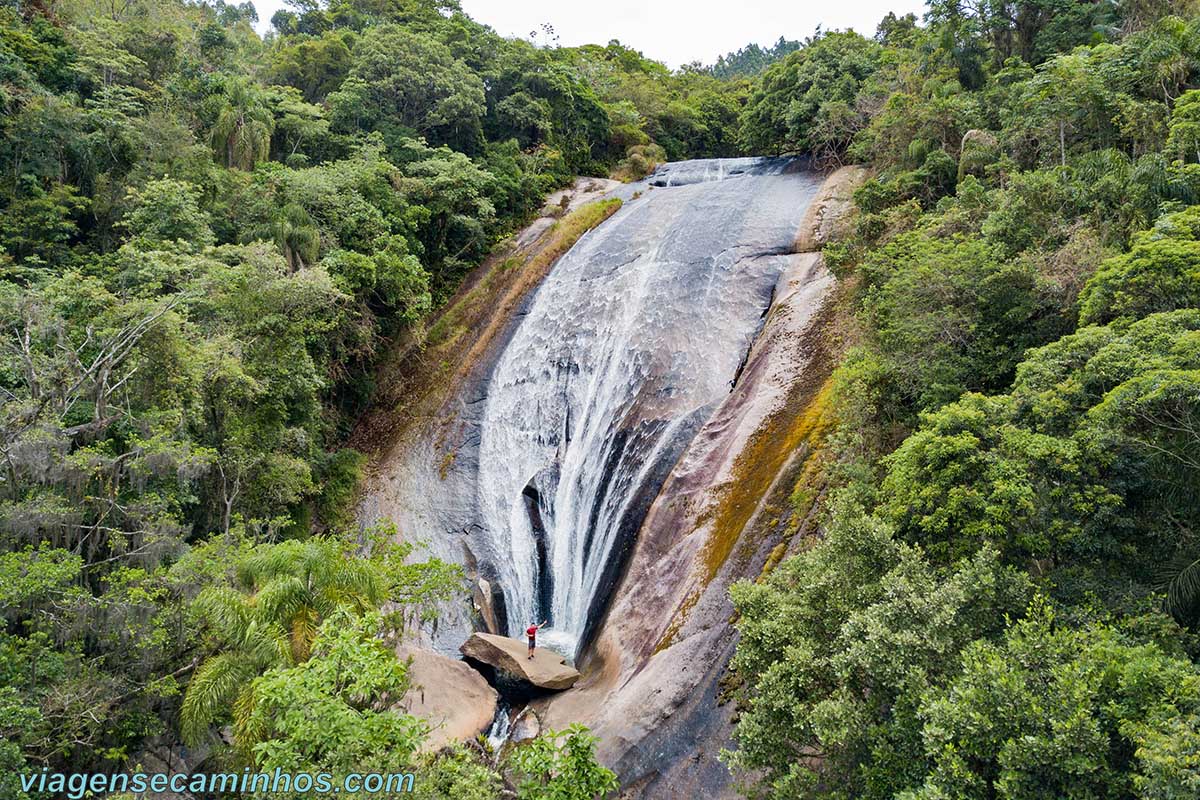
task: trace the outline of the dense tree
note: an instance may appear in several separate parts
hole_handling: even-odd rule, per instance
[[[311,103],[322,101],[341,86],[353,66],[352,52],[356,38],[353,32],[347,30],[329,31],[318,37],[298,37],[283,44],[271,53],[272,78],[279,82],[296,88],[301,91],[305,100]],[[286,29],[276,25],[277,30],[287,33]]]
[[[760,581],[734,588],[741,636],[733,666],[740,706],[736,750],[727,756],[757,798],[1192,797],[1198,788],[1195,625],[1200,624],[1200,457],[1200,394],[1196,355],[1198,234],[1193,96],[1197,82],[1193,9],[1171,4],[1077,4],[1037,1],[1012,3],[932,2],[924,27],[884,21],[867,73],[804,69],[806,47],[766,70],[742,117],[742,134],[761,147],[840,153],[869,162],[876,172],[857,192],[854,230],[823,250],[855,309],[850,345],[833,378],[840,424],[829,445],[831,491],[822,536]],[[828,136],[822,117],[842,120],[847,134]],[[968,612],[967,598],[993,604],[978,616]],[[788,112],[803,112],[804,126],[788,130]]]
[[[742,137],[746,148],[758,152],[806,152],[814,147],[813,129],[823,126],[836,126],[840,131],[833,141],[848,141],[863,120],[846,113],[855,111],[851,105],[863,82],[878,68],[879,45],[853,32],[829,32],[806,42],[804,47],[768,68],[747,104],[742,116]]]
[[[1018,614],[1029,598],[1029,580],[1018,571],[1000,566],[994,552],[984,551],[946,576],[926,564],[919,551],[897,544],[887,528],[847,505],[831,520],[824,545],[784,563],[764,584],[738,586],[733,597],[741,616],[742,637],[733,666],[753,687],[738,727],[738,749],[730,756],[732,765],[763,769],[770,797],[891,797],[918,779],[924,772],[919,706],[924,691],[941,683],[954,664],[948,660],[971,640],[1003,631],[1005,614]]]
[[[79,196],[77,190],[68,184],[55,185],[50,191],[44,190],[36,181],[25,178],[6,209],[0,224],[0,244],[11,258],[21,263],[28,262],[32,265],[63,266],[68,259],[70,246],[78,240],[80,231],[77,220],[88,207],[88,200]]]
[[[1186,211],[1164,217],[1153,230],[1138,235],[1129,251],[1105,261],[1084,289],[1081,298],[1081,322],[1103,323],[1118,317],[1143,317],[1155,312],[1200,306],[1200,208],[1193,206]]]
[[[189,685],[181,709],[183,735],[190,741],[199,742],[211,724],[236,706],[243,713],[251,701],[250,682],[269,667],[302,663],[308,660],[320,624],[342,608],[358,613],[378,607],[383,599],[383,582],[368,563],[348,559],[335,542],[310,541],[305,543],[289,542],[263,548],[243,560],[236,569],[240,589],[212,587],[201,593],[196,602],[201,617],[213,630],[221,651],[201,664]]]
[[[483,82],[467,65],[456,58],[448,47],[394,25],[383,25],[371,28],[355,45],[353,65],[345,82],[329,99],[334,123],[346,130],[379,130],[389,144],[394,144],[399,136],[422,135],[437,144],[448,144],[472,152],[477,149],[485,103]]]
[[[188,249],[201,249],[213,243],[214,239],[208,216],[201,208],[198,189],[187,182],[169,179],[148,182],[142,189],[130,188],[127,198],[130,208],[123,225],[133,234],[130,246],[150,250],[177,242]]]
[[[562,731],[552,731],[516,749],[510,757],[517,784],[517,797],[521,800],[590,800],[597,797],[606,797],[619,788],[615,773],[596,763],[594,753],[595,739],[582,726],[573,725]]]
[[[738,50],[721,56],[709,69],[717,78],[750,77],[759,74],[772,64],[802,47],[803,43],[799,41],[789,40],[782,36],[772,45],[765,47],[752,43]]]
[[[929,774],[911,798],[987,797],[994,788],[1004,795],[1023,798],[1096,797],[1188,797],[1200,787],[1200,775],[1194,758],[1181,754],[1196,753],[1200,700],[1200,673],[1191,661],[1154,644],[1133,644],[1121,632],[1102,625],[1079,630],[1057,624],[1046,605],[1034,605],[1028,618],[1009,629],[1002,642],[975,642],[962,653],[962,674],[922,700],[923,746],[932,762]]]
[[[1190,90],[1177,100],[1172,111],[1167,146],[1168,151],[1176,157],[1186,161],[1200,161],[1200,91]]]
[[[978,239],[932,236],[923,232],[902,235],[874,253],[863,265],[863,272],[872,285],[863,298],[864,312],[870,316],[880,350],[894,366],[894,385],[903,395],[916,398],[919,407],[933,407],[958,397],[964,390],[996,390],[1008,384],[1021,353],[1029,346],[1047,341],[1065,328],[1055,316],[1049,295],[1031,265],[1004,261],[996,250]]]

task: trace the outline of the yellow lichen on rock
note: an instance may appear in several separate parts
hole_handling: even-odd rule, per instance
[[[755,512],[773,489],[779,485],[779,477],[787,466],[801,475],[813,465],[809,481],[813,482],[823,440],[833,421],[830,399],[830,383],[828,379],[815,391],[799,392],[794,400],[771,417],[752,439],[735,463],[734,480],[725,486],[720,500],[711,514],[712,530],[704,546],[705,583],[712,580],[730,556]]]

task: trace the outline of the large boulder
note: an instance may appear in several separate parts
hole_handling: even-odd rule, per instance
[[[428,649],[403,644],[396,652],[401,659],[410,659],[409,674],[411,687],[396,707],[428,722],[432,730],[422,746],[422,751],[435,751],[452,742],[469,740],[488,729],[495,715],[498,698],[497,693],[478,672],[463,662],[447,657]]]
[[[474,633],[459,649],[467,658],[490,666],[516,679],[542,689],[559,691],[571,688],[580,677],[580,673],[567,664],[564,657],[546,648],[536,648],[534,659],[527,659],[527,643],[507,637],[483,633]]]

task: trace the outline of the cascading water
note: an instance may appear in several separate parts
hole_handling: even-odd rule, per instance
[[[601,227],[582,238],[552,269],[498,360],[490,378],[480,430],[477,499],[484,558],[503,590],[510,635],[520,636],[531,621],[550,620],[540,640],[573,656],[607,599],[633,536],[672,464],[722,396],[727,394],[760,326],[800,220],[820,179],[780,159],[726,159],[676,163],[625,189],[626,205]]]

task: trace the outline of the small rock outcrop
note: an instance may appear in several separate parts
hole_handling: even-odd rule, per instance
[[[164,736],[159,736],[147,741],[145,749],[133,756],[128,763],[131,771],[150,773],[160,772],[169,774],[197,772],[208,760],[213,750],[206,744],[193,749],[175,742]],[[178,791],[170,790],[153,795],[164,800],[197,800],[197,795],[185,790]]]
[[[864,182],[868,171],[862,166],[847,166],[836,170],[827,177],[818,195],[809,205],[797,236],[796,253],[818,252],[827,242],[839,239],[846,235],[853,203],[853,192]]]
[[[470,659],[490,666],[516,679],[546,690],[559,691],[571,688],[580,677],[580,673],[566,663],[564,657],[546,648],[535,649],[535,657],[531,660],[527,658],[527,647],[524,642],[507,637],[483,633],[475,633],[459,648],[463,655]]]
[[[537,715],[532,709],[527,707],[519,714],[513,722],[509,736],[509,742],[518,743],[536,738],[542,731],[541,721]]]
[[[496,613],[496,606],[494,598],[494,585],[485,578],[479,577],[473,588],[472,594],[476,612],[480,615],[488,632],[495,632],[501,629],[499,618]]]
[[[462,662],[423,648],[403,645],[396,652],[401,659],[410,659],[409,674],[412,686],[396,707],[426,721],[432,726],[430,733],[422,747],[423,751],[435,751],[452,742],[469,740],[489,727],[495,714],[498,694],[477,671]]]

